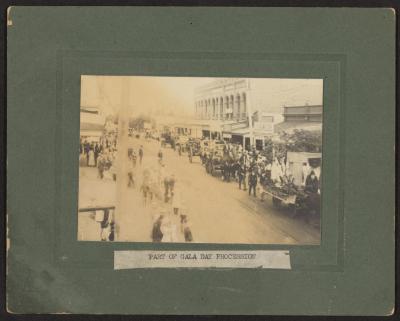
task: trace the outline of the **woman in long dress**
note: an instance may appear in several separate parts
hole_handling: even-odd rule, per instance
[[[91,166],[95,166],[95,158],[93,149],[90,149],[89,154],[89,160],[88,165]]]
[[[172,213],[168,210],[164,208],[162,212],[164,216],[163,215],[163,220],[161,226],[160,225],[160,230],[163,235],[162,240],[162,242],[172,243],[181,241],[178,237],[178,231],[180,223],[180,219],[178,216],[172,215]]]
[[[162,242],[166,242],[168,243],[172,242],[173,236],[173,228],[172,223],[169,216],[165,216],[163,220],[160,229],[163,235]]]

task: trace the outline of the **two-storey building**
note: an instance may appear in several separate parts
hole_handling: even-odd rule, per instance
[[[322,105],[306,105],[290,106],[284,106],[282,114],[285,120],[275,126],[275,132],[278,133],[283,131],[287,132],[291,132],[295,129],[299,129],[315,131],[322,131],[323,109]]]

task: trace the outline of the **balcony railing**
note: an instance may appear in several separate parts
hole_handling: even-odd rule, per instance
[[[284,107],[284,115],[304,115],[309,114],[307,115],[318,114],[322,114],[323,107],[321,106],[295,106],[291,107],[287,106],[289,107]]]

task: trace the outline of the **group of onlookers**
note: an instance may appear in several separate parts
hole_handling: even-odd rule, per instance
[[[103,145],[98,142],[89,142],[85,140],[86,141],[80,142],[80,154],[85,163],[82,163],[86,166],[90,166],[94,167],[97,166],[97,161],[100,154],[103,150]]]
[[[202,162],[205,166],[207,171],[209,166],[216,166],[220,171],[223,181],[229,182],[233,180],[238,182],[239,189],[248,190],[249,195],[256,196],[257,186],[259,183],[262,187],[273,186],[290,186],[294,189],[299,188],[294,185],[292,176],[286,163],[285,159],[279,159],[275,157],[272,162],[267,162],[267,158],[254,148],[249,151],[243,149],[241,145],[236,145],[227,143],[224,147],[223,155],[218,155],[213,151],[203,152],[201,156]],[[319,175],[320,169],[311,167],[307,164],[304,164],[302,188],[307,194],[319,193],[320,189]]]

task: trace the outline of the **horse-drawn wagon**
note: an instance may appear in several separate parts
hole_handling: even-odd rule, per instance
[[[193,161],[193,157],[197,156],[201,157],[201,140],[199,139],[194,138],[190,138],[187,143],[187,144],[188,157],[191,164]]]

